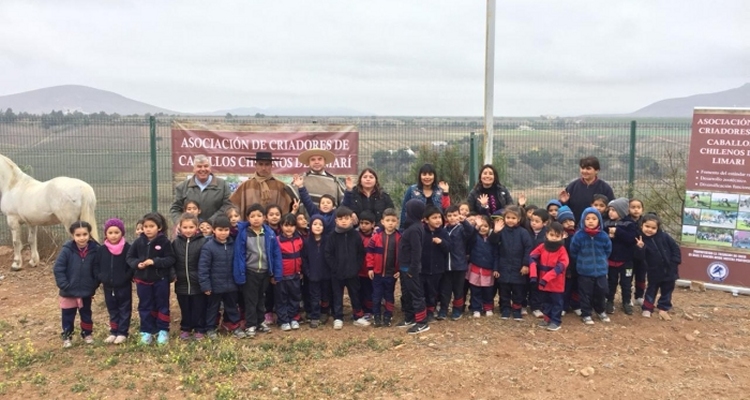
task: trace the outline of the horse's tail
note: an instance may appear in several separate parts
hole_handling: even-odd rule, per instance
[[[88,222],[92,227],[91,237],[99,242],[97,226],[95,215],[96,201],[96,197],[95,193],[90,186],[87,189],[82,191],[81,208],[80,220]]]

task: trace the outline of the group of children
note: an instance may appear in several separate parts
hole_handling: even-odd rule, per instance
[[[647,318],[658,308],[660,318],[668,319],[681,254],[674,240],[662,230],[658,216],[644,213],[641,201],[596,195],[590,207],[585,209],[577,226],[571,209],[552,199],[544,209],[511,205],[493,215],[471,213],[466,202],[441,209],[416,198],[406,202],[401,232],[398,211],[386,208],[379,222],[369,210],[359,214],[356,226],[350,208],[336,206],[334,197],[324,195],[318,204],[313,203],[300,178],[294,178],[310,220],[300,210],[284,215],[277,206],[252,205],[242,212],[234,207],[211,221],[199,221],[200,205],[189,200],[170,241],[165,218],[159,213],[148,213],[137,224],[134,243],[126,243],[124,222],[114,217],[104,223],[105,239],[101,246],[89,236],[92,228],[87,222],[76,222],[69,228],[72,240],[64,245],[53,268],[62,308],[63,347],[71,347],[76,312],[80,314],[81,335],[86,343],[93,343],[91,303],[95,291],[101,283],[110,317],[110,334],[104,342],[119,344],[127,340],[132,310],[132,281],[136,286],[140,324],[140,344],[166,344],[169,340],[171,282],[181,310],[180,339],[216,338],[220,325],[239,339],[270,331],[275,321],[282,331],[297,330],[306,321],[312,329],[320,327],[332,316],[334,329],[344,328],[343,298],[346,287],[351,305],[354,326],[393,326],[396,281],[400,281],[403,319],[398,325],[414,335],[428,330],[431,321],[462,318],[469,297],[472,317],[493,316],[498,293],[500,318],[522,321],[528,308],[546,330],[560,330],[564,313],[572,311],[586,324],[594,324],[593,315],[605,323],[615,311],[614,296],[620,286],[623,312],[633,314],[632,280],[635,275],[635,301]]]

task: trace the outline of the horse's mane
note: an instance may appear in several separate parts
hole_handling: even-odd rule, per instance
[[[25,177],[30,177],[22,171],[18,165],[9,158],[1,154],[0,153],[0,158],[4,161],[13,172],[10,179],[9,184],[10,187],[15,186],[17,182]]]

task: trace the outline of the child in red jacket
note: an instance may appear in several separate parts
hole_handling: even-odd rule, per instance
[[[562,225],[557,222],[552,222],[548,227],[544,243],[536,247],[531,253],[530,274],[531,282],[537,282],[542,301],[542,311],[545,318],[539,323],[539,327],[545,327],[552,332],[560,329],[564,302],[565,276],[569,261],[568,255],[564,245],[563,235],[564,231]]]

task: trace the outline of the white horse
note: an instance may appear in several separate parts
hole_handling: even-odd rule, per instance
[[[95,220],[96,197],[93,188],[82,180],[66,177],[57,177],[45,182],[40,182],[25,174],[10,158],[0,155],[0,211],[5,215],[12,234],[14,253],[14,259],[11,269],[18,272],[22,267],[22,258],[21,225],[26,224],[29,230],[28,239],[31,252],[30,266],[34,267],[40,262],[37,247],[37,227],[62,224],[67,230],[71,224],[79,220],[89,222],[92,227],[92,237],[98,241],[97,226]]]

